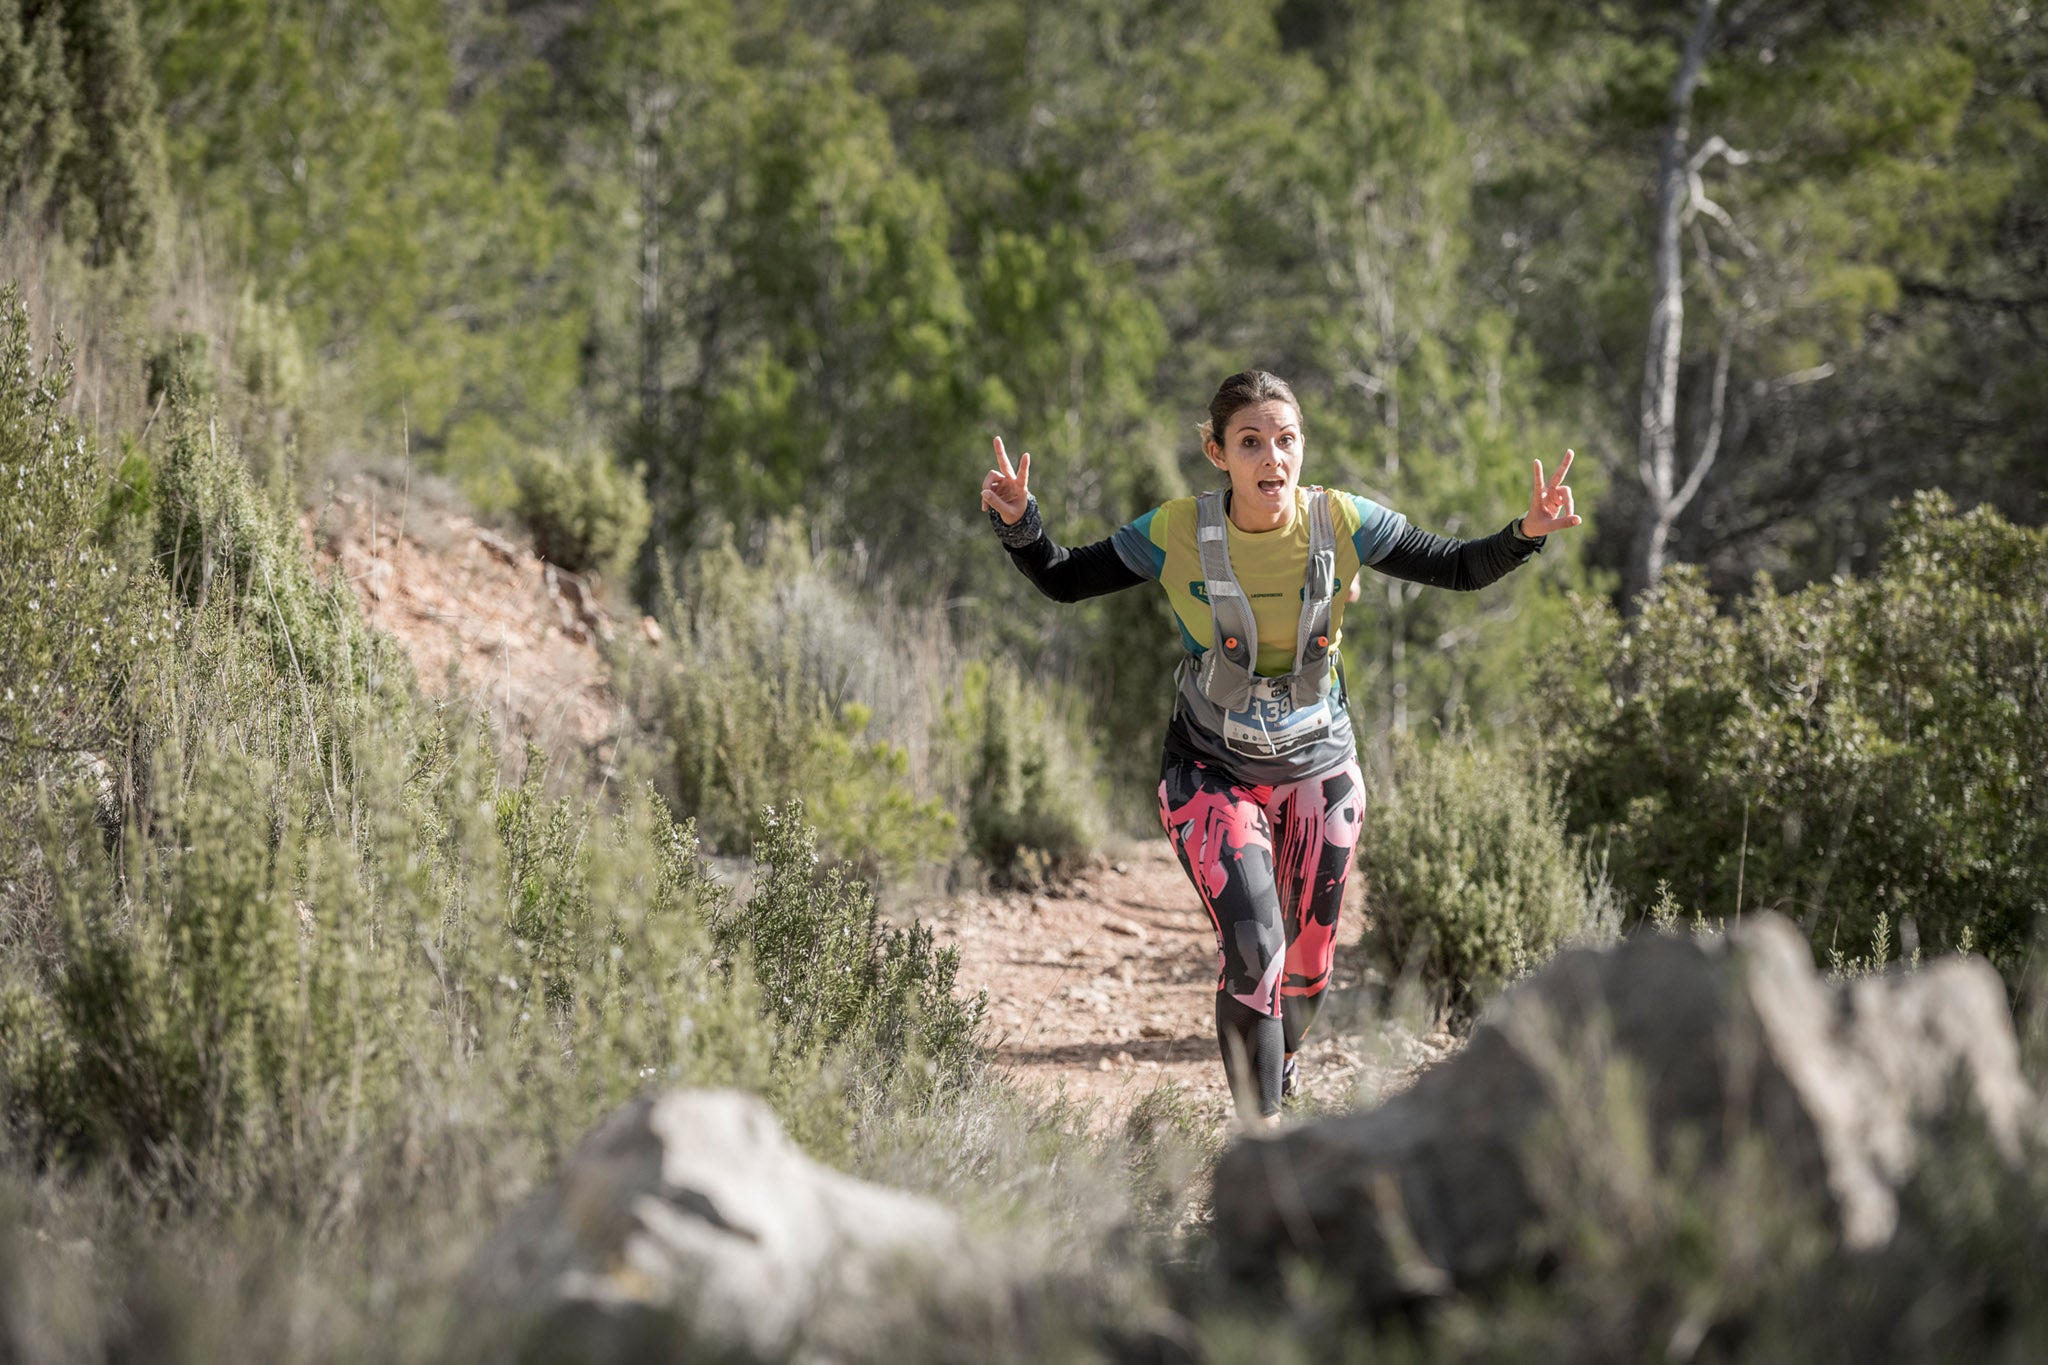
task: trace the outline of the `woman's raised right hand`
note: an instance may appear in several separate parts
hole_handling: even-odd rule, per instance
[[[1023,454],[1018,464],[1013,468],[1006,454],[1002,441],[999,437],[993,442],[997,466],[988,472],[982,484],[981,501],[983,508],[994,511],[1006,525],[1014,525],[1026,512],[1029,498],[1028,479],[1031,457],[1028,451]]]

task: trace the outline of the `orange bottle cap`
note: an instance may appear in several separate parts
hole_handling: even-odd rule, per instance
[[[1236,649],[1239,645],[1239,640],[1235,637],[1226,637],[1224,644],[1226,649]]]

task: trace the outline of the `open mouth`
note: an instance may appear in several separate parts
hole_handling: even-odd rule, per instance
[[[1286,479],[1276,477],[1258,480],[1257,486],[1262,493],[1269,496],[1276,496],[1286,487]]]

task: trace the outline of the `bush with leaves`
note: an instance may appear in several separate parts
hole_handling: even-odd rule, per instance
[[[719,919],[714,939],[729,961],[745,961],[759,984],[764,1011],[775,1021],[777,1055],[831,1055],[863,1068],[865,1082],[886,1088],[906,1061],[916,1059],[956,1083],[979,1054],[977,1036],[984,1000],[962,1002],[955,996],[956,952],[935,947],[930,930],[919,922],[904,930],[884,927],[869,889],[840,868],[823,869],[802,802],[764,812],[764,836],[754,852],[759,874],[746,905]]]
[[[1880,571],[1779,596],[1761,581],[1749,599],[1724,615],[1692,570],[1670,572],[1627,627],[1608,607],[1588,604],[1549,685],[1561,697],[1559,741],[1572,826],[1608,851],[1615,883],[1638,913],[1666,878],[1680,901],[1716,917],[1772,908],[1801,922],[1820,952],[1857,950],[1875,940],[1878,915],[1930,953],[1973,943],[2011,976],[2025,957],[2048,904],[2048,731],[2037,719],[2048,698],[2048,530],[2014,526],[1984,507],[1963,515],[1931,493],[1902,509]]]
[[[721,894],[696,862],[694,839],[649,799],[615,819],[541,799],[537,783],[496,787],[487,743],[441,739],[407,754],[361,742],[351,823],[331,824],[318,770],[308,762],[280,772],[219,750],[202,757],[187,789],[164,783],[153,835],[118,880],[110,866],[86,865],[66,881],[63,954],[46,980],[10,980],[0,1064],[9,1123],[44,1158],[113,1163],[186,1193],[220,1197],[261,1194],[283,1206],[316,1214],[353,1179],[418,1177],[420,1158],[386,1146],[399,1134],[416,1147],[459,1150],[488,1136],[531,1169],[652,1079],[747,1086],[781,1100],[800,1135],[833,1137],[844,1124],[831,1084],[817,1068],[772,1070],[749,984],[720,980],[711,968],[710,911]]]
[[[7,548],[0,556],[0,824],[17,833],[26,829],[40,788],[87,781],[104,807],[102,818],[114,818],[130,779],[129,740],[144,706],[139,680],[168,643],[167,599],[153,578],[131,576],[119,561],[102,523],[105,477],[99,454],[65,413],[70,370],[63,356],[35,357],[30,346],[28,311],[12,287],[0,291],[0,531]],[[32,860],[31,840],[0,840],[0,879],[21,876]],[[0,944],[18,925],[9,915]]]
[[[968,849],[998,883],[1030,885],[1068,871],[1101,840],[1103,799],[1098,779],[1081,758],[1086,746],[1062,726],[1045,698],[1031,695],[1013,669],[976,662],[968,666],[946,711],[948,745],[957,755],[963,783],[956,799],[966,812]]]
[[[1409,739],[1395,743],[1388,780],[1369,802],[1357,858],[1368,884],[1370,947],[1396,977],[1414,972],[1454,1015],[1466,1016],[1503,985],[1535,968],[1571,939],[1614,932],[1604,884],[1589,871],[1578,842],[1565,833],[1562,806],[1551,781],[1536,761],[1524,754],[1475,745],[1468,737],[1454,737],[1426,746]]]
[[[517,513],[533,534],[538,553],[549,562],[575,573],[594,572],[611,581],[621,581],[639,553],[651,525],[651,510],[639,468],[622,466],[606,451],[587,446],[569,455],[543,450],[528,452],[516,465]]]
[[[674,638],[666,669],[656,675],[654,705],[668,743],[679,809],[694,815],[713,849],[739,853],[767,834],[763,810],[801,797],[828,856],[856,864],[869,877],[901,878],[922,867],[948,864],[959,850],[957,819],[936,796],[913,780],[906,746],[877,722],[873,703],[891,703],[901,724],[916,724],[894,692],[928,686],[887,657],[900,641],[872,610],[818,570],[804,545],[790,537],[776,537],[757,564],[749,564],[728,542],[692,559],[681,575],[689,590],[672,598],[668,615]]]

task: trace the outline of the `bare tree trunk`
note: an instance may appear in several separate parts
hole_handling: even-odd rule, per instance
[[[1677,465],[1677,409],[1684,316],[1681,234],[1686,210],[1692,199],[1693,160],[1688,154],[1692,105],[1720,1],[1701,0],[1697,20],[1686,46],[1671,92],[1671,117],[1662,148],[1656,194],[1652,305],[1646,342],[1639,417],[1638,474],[1646,495],[1646,507],[1638,527],[1625,585],[1629,600],[1657,581],[1663,569],[1671,528],[1699,482],[1688,478],[1685,491],[1679,487]]]

